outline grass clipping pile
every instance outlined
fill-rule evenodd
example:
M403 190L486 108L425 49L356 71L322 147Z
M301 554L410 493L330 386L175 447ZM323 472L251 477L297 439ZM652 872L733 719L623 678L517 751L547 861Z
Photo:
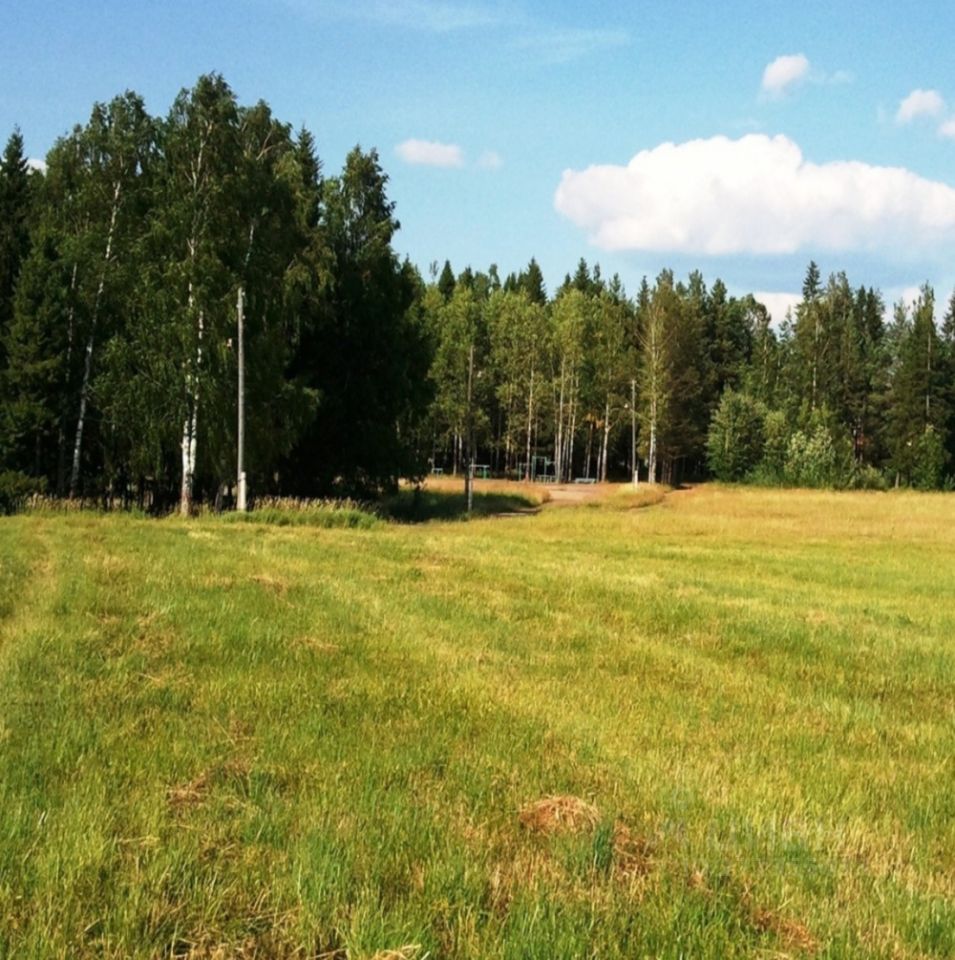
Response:
M572 795L554 795L526 804L519 810L519 822L524 829L532 834L545 835L564 833L596 832L600 826L601 818L596 806ZM609 848L615 873L620 877L633 878L646 876L651 870L652 846L648 840L634 833L623 822L617 822L608 832Z
M526 804L520 809L519 818L522 827L533 833L577 832L594 829L599 821L599 813L596 807L577 797L566 795L562 796L550 796L534 802Z

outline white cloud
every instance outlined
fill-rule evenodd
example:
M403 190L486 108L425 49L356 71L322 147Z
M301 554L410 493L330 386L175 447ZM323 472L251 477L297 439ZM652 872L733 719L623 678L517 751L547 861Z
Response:
M794 86L806 78L810 70L810 63L806 56L801 54L779 56L764 68L762 79L762 90L765 95L772 97L781 97L791 90Z
M489 170L499 170L503 165L503 160L498 152L491 150L487 150L482 153L477 162L478 167Z
M626 166L604 165L565 171L555 195L555 208L588 233L593 243L606 250L634 250L716 255L746 254L785 255L805 250L862 251L933 251L955 240L955 188L941 182L927 180L903 168L875 166L859 162L812 163L806 160L797 144L786 137L751 134L736 140L720 137L677 144L666 143L637 154Z
M834 85L853 84L855 80L855 75L850 71L844 69L840 69L829 75L824 75L824 82Z
M955 139L955 116L943 122L938 129L939 136L951 139Z
M28 158L27 163L30 169L39 173L46 174L47 170L47 164L45 160L36 158Z
M485 31L495 30L504 35L504 43L510 50L524 50L538 62L565 63L593 53L629 43L629 36L624 30L564 26L528 12L524 3L505 0L280 0L288 7L307 19L357 21L374 26L440 35L471 31L476 42L487 43ZM262 6L275 0L257 0Z
M623 47L630 43L627 31L615 29L560 28L547 28L520 38L512 45L517 49L526 51L547 63L556 64L566 63L605 50Z
M944 112L945 102L939 91L934 90L915 89L907 97L902 100L896 114L896 122L901 123L908 123L921 116L937 116Z
M341 19L357 19L388 27L396 27L435 33L447 33L455 31L491 27L512 22L513 18L502 3L494 4L483 2L462 2L454 0L320 0L284 0L288 5L306 15L330 16Z
M396 152L401 159L410 164L450 168L464 166L464 157L462 148L457 145L411 138L403 142L396 147Z
M775 292L763 291L753 293L754 298L767 308L774 326L778 327L786 317L787 311L791 309L795 316L795 308L802 298L799 292Z

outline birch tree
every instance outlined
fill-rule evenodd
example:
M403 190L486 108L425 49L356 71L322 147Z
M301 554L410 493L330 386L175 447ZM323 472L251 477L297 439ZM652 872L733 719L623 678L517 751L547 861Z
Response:
M77 345L82 351L82 366L70 469L69 496L74 498L79 492L84 435L91 396L94 355L107 321L120 322L128 290L115 290L114 278L125 269L128 280L132 251L145 209L141 202L145 172L150 163L153 141L152 123L140 98L133 93L115 98L108 106L97 104L85 129L78 136L84 162L78 187L78 201L84 220L84 232L77 245L81 249L75 264L80 273L77 290L85 302L86 329L83 341Z
M640 449L648 464L648 478L650 483L657 483L659 475L659 437L667 418L670 398L671 365L669 351L669 340L673 318L680 307L671 276L665 273L659 278L655 287L648 297L645 308L638 314L638 337L640 356L637 381L639 414L641 426L641 440Z

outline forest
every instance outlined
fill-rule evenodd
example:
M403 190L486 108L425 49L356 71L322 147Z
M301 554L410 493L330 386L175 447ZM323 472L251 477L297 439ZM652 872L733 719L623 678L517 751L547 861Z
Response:
M221 75L208 75L180 93L165 117L152 117L134 92L94 106L87 122L56 141L41 172L28 164L20 131L12 132L0 163L0 509L10 510L31 492L162 512L231 505L235 496L241 360L245 467L253 495L371 496L434 471L559 481L633 478L671 483L709 477L727 481L843 488L948 488L955 445L955 293L936 322L935 292L926 284L914 302L886 305L879 292L809 263L797 308L774 324L764 305L694 271L684 281L666 269L631 295L584 260L550 293L535 259L516 274L432 264L424 275L392 246L399 225L379 154L356 147L335 176L325 173L311 132L281 122L265 102L243 107Z

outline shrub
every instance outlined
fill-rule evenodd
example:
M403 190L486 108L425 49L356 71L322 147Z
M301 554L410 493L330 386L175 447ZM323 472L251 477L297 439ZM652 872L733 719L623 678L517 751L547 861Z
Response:
M764 439L763 412L759 403L746 394L738 393L728 389L724 392L710 425L707 441L707 462L717 479L724 481L740 481L759 463L762 456Z
M916 443L913 460L912 473L912 484L916 489L927 490L939 489L943 484L944 471L946 460L946 455L941 436L932 426L927 426L925 430Z
M885 491L888 486L886 479L882 472L870 465L864 464L854 466L848 484L849 489L860 490L874 490Z
M802 431L796 431L789 440L784 471L786 481L794 486L818 488L829 487L836 485L837 472L836 467L836 451L831 434L826 427L819 425L809 434Z
M0 475L0 515L16 513L20 510L31 495L42 490L43 483L16 471L2 471Z

